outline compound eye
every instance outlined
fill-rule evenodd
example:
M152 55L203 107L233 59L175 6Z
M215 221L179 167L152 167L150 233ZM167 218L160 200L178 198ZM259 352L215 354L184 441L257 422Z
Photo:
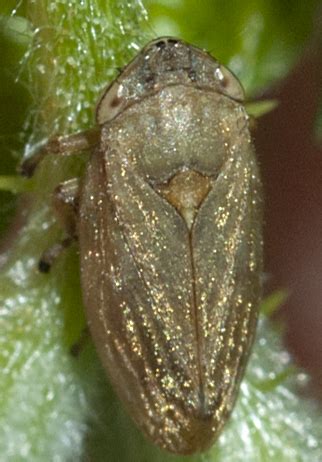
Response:
M220 65L215 71L215 77L217 80L221 89L222 93L230 97L235 100L240 101L244 101L245 98L244 91L239 81L235 75L224 66Z
M103 124L111 120L119 114L123 110L124 106L124 99L120 95L121 85L117 81L113 81L104 91L96 107L96 120L98 124Z

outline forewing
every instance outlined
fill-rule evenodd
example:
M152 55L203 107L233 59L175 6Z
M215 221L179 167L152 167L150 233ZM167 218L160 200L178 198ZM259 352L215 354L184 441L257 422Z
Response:
M93 337L112 382L134 418L143 430L162 445L177 447L185 442L182 435L186 427L191 431L191 420L188 414L195 414L199 406L199 384L195 313L192 306L191 275L191 259L189 255L189 238L186 226L177 212L140 177L136 174L128 160L122 158L122 153L111 150L105 156L98 152L91 161L84 185L81 204L80 247L82 251L82 281L86 306Z
M253 149L247 133L242 134L238 143L234 146L233 155L228 155L219 176L212 181L212 189L198 212L192 235L193 256L196 275L196 296L199 316L198 322L200 345L200 356L203 360L202 373L206 406L209 412L213 414L219 428L225 421L224 416L230 412L236 398L236 389L242 376L255 332L261 288L259 275L262 270L262 234L261 225L262 221L261 186Z

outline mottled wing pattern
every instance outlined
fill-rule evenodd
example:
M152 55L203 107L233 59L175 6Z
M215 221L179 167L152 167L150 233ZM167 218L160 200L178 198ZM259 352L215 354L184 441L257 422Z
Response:
M119 395L140 428L158 444L174 452L187 453L203 449L210 444L221 428L234 403L236 392L247 358L256 322L260 290L258 274L261 269L261 219L260 186L255 159L247 128L239 125L237 119L231 121L235 130L240 131L238 141L226 148L227 153L218 176L211 177L211 190L201 206L190 233L182 217L136 170L134 162L111 141L108 148L94 153L85 178L81 203L80 241L82 252L82 281L89 322L100 356Z
M262 218L261 187L253 150L249 140L249 135L245 131L233 149L233 155L228 157L218 178L214 179L212 190L199 210L192 234L192 244L196 278L196 295L198 310L198 324L202 365L203 386L205 399L205 408L213 417L215 427L219 430L233 406L236 395L236 389L243 374L256 326L260 293L260 275L262 270L262 232L261 228Z
M120 159L120 153L109 151L107 163L100 153L94 156L89 166L82 198L80 245L81 249L91 249L82 254L82 281L89 322L98 349L112 381L128 409L135 408L135 419L141 428L163 446L172 444L175 449L181 443L183 433L191 431L189 415L194 413L199 405L199 382L194 313L191 301L191 266L188 237L184 222L174 209Z

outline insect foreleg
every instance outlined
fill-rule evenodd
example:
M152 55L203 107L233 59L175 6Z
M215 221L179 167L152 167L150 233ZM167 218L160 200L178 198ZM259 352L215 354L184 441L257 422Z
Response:
M56 136L51 138L30 157L23 161L19 168L20 172L23 176L30 177L34 174L34 172L38 165L48 154L52 154L64 156L72 155L86 150L92 149L98 143L101 129L95 128L89 130L66 136Z

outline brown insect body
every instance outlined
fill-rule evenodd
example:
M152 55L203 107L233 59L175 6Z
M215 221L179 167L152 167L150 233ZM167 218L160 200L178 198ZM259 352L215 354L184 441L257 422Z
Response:
M153 442L174 453L188 454L205 450L213 443L232 409L254 335L260 294L261 250L261 189L254 153L247 126L247 117L241 102L242 92L237 81L230 74L224 87L216 76L221 68L215 60L205 53L181 42L162 39L149 45L128 67L102 98L97 110L97 120L103 124L100 145L91 158L82 187L79 230L83 292L91 331L102 361L118 394L136 423ZM109 119L116 92L120 109ZM229 98L229 85L234 99Z
M243 90L235 77L206 52L173 38L161 38L147 45L108 88L98 103L96 115L100 130L50 141L36 157L36 161L25 161L23 171L29 175L47 152L68 153L96 144L80 187L74 179L59 189L59 200L64 204L60 216L76 223L67 225L68 232L78 237L80 244L82 288L89 326L100 357L115 389L131 416L147 437L162 448L177 454L189 454L205 450L214 442L232 410L254 337L260 296L260 279L262 268L262 241L261 184L248 126L248 118L242 103ZM57 253L56 248L42 267L47 268Z

